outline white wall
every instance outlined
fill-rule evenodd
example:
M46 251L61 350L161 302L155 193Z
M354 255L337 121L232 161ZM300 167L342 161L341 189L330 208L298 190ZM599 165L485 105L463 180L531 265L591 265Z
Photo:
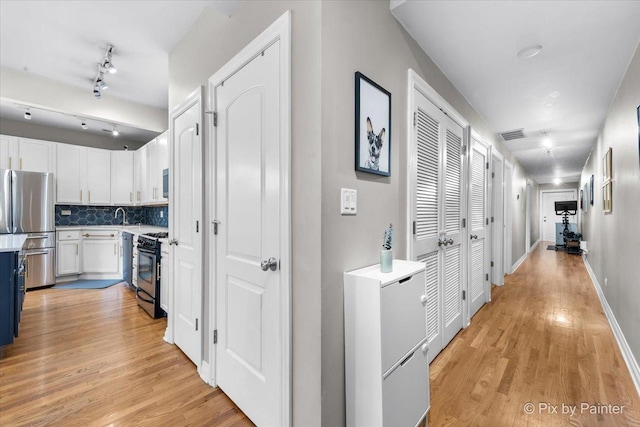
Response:
M321 422L320 307L320 284L321 280L320 259L321 172L320 103L320 3L311 1L256 1L244 3L229 19L210 6L206 9L169 55L169 100L170 110L201 84L206 86L207 79L287 10L292 12L292 208L293 303L293 423L297 426L319 426ZM205 337L211 336L206 327L208 320L209 287L205 287ZM210 360L208 348L205 344L205 359ZM210 146L205 134L205 151ZM204 188L209 198L212 193L211 189Z
M640 103L640 49L638 47L612 104L596 145L582 173L580 187L589 182L592 173L595 177L594 192L594 206L589 206L587 212L583 213L582 224L583 239L588 241L588 261L620 326L636 360L640 361L640 278L638 266L640 258L640 198L639 135L636 109ZM613 150L613 209L611 213L603 213L602 190L602 159L609 146ZM605 288L605 278L609 284Z

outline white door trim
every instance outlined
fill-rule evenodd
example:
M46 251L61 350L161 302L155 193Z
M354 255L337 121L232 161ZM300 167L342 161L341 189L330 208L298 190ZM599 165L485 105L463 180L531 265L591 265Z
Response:
M500 167L495 179L490 180L491 208L495 220L492 226L492 243L491 250L492 256L495 266L492 270L493 283L498 286L504 285L504 270L503 266L504 260L504 209L502 208L496 212L496 196L499 197L499 206L503 207L504 203L504 180L503 176L504 168L504 156L492 146L490 155L491 161L491 168L492 174L497 172L496 166ZM497 236L503 236L499 240ZM495 180L499 178L499 182ZM499 234L497 231L499 227Z
M531 183L530 179L526 179L525 206L525 254L531 253L531 240L530 236L531 230Z
M178 105L171 111L169 123L169 166L171 171L175 171L175 157L173 153L175 141L175 130L174 123L177 118L196 104L204 101L204 87L200 86L190 94ZM167 304L169 311L167 314L167 326L164 337L165 341L172 344L174 343L175 301L175 293L174 278L171 276L169 282L171 287L168 292L168 300ZM169 203L168 209L170 238L174 237L175 233L174 212L175 207L173 203ZM170 258L170 273L173 277L175 270L175 263L173 246L169 246ZM169 194L175 194L175 174L171 173L169 184ZM200 328L200 336L202 340L203 328ZM197 365L199 371L202 365ZM199 318L202 319L202 311ZM201 261L203 264L204 258Z
M292 273L291 258L291 104L291 12L287 11L219 70L209 78L207 103L209 112L213 112L216 104L215 88L233 75L270 46L279 40L281 41L280 87L281 121L280 125L281 145L281 186L283 193L280 209L281 215L281 271L282 297L280 306L282 322L281 326L282 346L282 386L283 396L281 409L283 425L288 426L292 424L292 393L291 298L291 277ZM213 332L216 328L216 282L217 268L215 264L216 244L213 227L210 227L209 252L209 330ZM216 134L212 119L207 121L207 128L209 132L209 147L208 170L214 170L216 162ZM216 352L212 337L208 337L211 374L209 384L216 386ZM209 192L209 211L208 224L212 224L216 217L216 196ZM210 189L216 189L215 173L209 173Z
M469 146L469 140L466 128L470 125L464 118L417 73L412 68L408 68L407 115L407 129L410 130L413 128L414 113L413 108L415 98L414 95L414 90L418 91L439 108L449 117L455 122L463 128L465 137L465 146ZM416 159L413 155L412 150L407 150L407 181L409 188L407 195L406 207L407 213L406 229L407 245L407 255L409 259L414 259L412 216L412 204L415 199L415 195L413 191L412 178L416 172ZM408 131L406 137L407 147L412 147L412 132ZM469 160L465 158L465 165ZM466 272L461 272L461 274L466 274ZM465 246L462 250L466 250Z
M505 273L512 274L513 270L512 259L512 248L513 244L512 239L512 210L513 202L512 198L513 194L513 165L509 160L505 158L503 164L503 175L504 187L503 206L504 212L503 216L504 224L504 243L503 247L504 251L504 261L503 265Z

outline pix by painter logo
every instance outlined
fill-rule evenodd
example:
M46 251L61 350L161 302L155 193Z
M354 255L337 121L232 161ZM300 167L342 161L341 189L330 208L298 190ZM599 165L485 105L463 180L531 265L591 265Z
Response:
M537 413L537 414L566 415L572 416L585 414L596 415L623 414L625 406L623 405L606 404L583 402L575 404L568 404L564 402L557 404L553 404L549 402L540 402L538 403L528 402L523 405L523 412L529 415Z

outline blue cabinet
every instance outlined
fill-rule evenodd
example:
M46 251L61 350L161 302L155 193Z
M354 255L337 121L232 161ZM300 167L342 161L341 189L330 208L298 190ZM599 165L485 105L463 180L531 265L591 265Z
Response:
M0 346L4 346L13 342L14 337L18 336L19 325L22 306L24 299L24 287L23 278L18 273L18 266L19 257L17 252L0 252Z

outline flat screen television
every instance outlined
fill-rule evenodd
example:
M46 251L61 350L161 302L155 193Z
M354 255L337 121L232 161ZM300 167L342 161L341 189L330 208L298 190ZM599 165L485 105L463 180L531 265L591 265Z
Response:
M571 201L556 201L555 204L555 210L556 212L569 211L577 211L577 202L578 201L575 200Z

